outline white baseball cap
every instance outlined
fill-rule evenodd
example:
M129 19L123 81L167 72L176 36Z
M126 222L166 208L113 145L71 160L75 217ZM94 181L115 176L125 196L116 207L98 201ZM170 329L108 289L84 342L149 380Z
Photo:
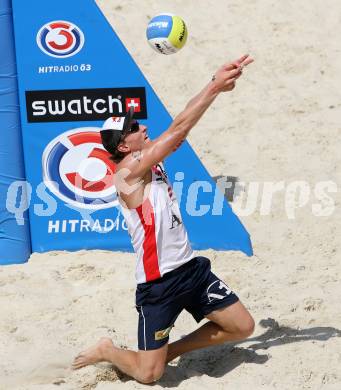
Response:
M103 146L109 153L113 154L115 151L122 138L125 134L129 133L133 120L134 111L134 107L130 107L130 108L126 115L121 117L111 117L107 119L104 123L100 132Z

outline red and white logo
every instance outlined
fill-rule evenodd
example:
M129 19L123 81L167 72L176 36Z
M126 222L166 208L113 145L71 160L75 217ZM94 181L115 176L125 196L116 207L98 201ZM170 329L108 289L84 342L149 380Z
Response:
M84 35L80 28L71 22L63 21L52 21L41 27L37 34L36 40L39 48L46 54L53 57L64 58L72 56L78 53L82 48L84 44Z
M126 111L128 112L130 108L130 107L134 107L134 112L141 112L141 105L140 98L126 98Z
M117 166L109 159L110 154L105 150L102 144L99 129L95 128L78 128L61 134L51 141L44 150L42 158L43 172L43 179L47 187L58 197L65 202L77 207L96 210L111 207L118 205L117 194L114 184L114 174Z

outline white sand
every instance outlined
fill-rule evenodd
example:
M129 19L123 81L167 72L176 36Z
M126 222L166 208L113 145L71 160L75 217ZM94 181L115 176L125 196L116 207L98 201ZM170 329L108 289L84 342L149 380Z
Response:
M249 68L233 93L219 98L190 136L190 142L212 175L234 175L246 182L284 181L285 188L294 181L305 180L312 190L309 202L296 211L296 219L288 219L285 207L285 190L276 193L270 212L262 216L261 197L257 199L255 212L241 218L253 237L255 256L249 259L239 253L207 251L203 253L211 258L214 271L227 281L254 315L257 325L254 337L249 341L192 353L173 362L155 388L206 389L341 389L340 236L340 194L332 193L336 211L326 217L313 216L312 204L319 203L313 190L317 182L330 180L339 185L341 156L339 142L341 105L340 2L335 0L289 1L283 2L267 0L253 1L161 1L151 0L118 2L101 0L99 4L172 115L176 115L221 63L249 51L257 61ZM107 334L119 345L135 349L137 316L134 306L134 255L93 250L75 253L64 252L32 255L28 265L0 267L0 389L137 389L146 387L126 378L119 379L109 365L101 365L71 372L69 368L74 354ZM171 57L156 54L147 45L144 35L148 18L163 11L181 14L187 23L191 34L184 50ZM195 321L186 313L181 315L171 335L172 341L195 328Z

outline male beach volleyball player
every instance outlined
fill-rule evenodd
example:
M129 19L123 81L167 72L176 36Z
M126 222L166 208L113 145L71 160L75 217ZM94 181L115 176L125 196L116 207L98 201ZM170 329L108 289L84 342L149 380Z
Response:
M149 140L145 127L133 119L133 110L129 111L125 117L109 118L105 123L101 132L103 145L111 154L117 165L115 182L123 212L137 257L136 277L137 281L136 298L136 307L139 314L138 333L138 352L116 348L110 338L102 338L96 345L81 353L74 359L73 368L78 369L87 365L105 361L111 363L123 372L143 383L150 383L159 379L163 374L166 364L180 355L193 350L249 337L254 330L254 320L235 294L227 285L211 272L209 260L203 257L194 257L181 218L177 202L161 162L180 146L191 130L220 93L231 91L235 86L235 82L242 74L242 68L254 61L246 55L234 62L226 64L219 68L206 87L188 103L183 112L178 115L167 130L154 141ZM197 322L206 317L209 321L196 330L178 341L168 344L169 334L177 317L183 309L187 310Z

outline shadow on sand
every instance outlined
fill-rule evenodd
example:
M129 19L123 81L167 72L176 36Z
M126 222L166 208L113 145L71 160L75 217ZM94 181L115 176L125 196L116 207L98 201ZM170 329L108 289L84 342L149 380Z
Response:
M243 363L263 364L271 358L270 354L262 354L255 352L261 350L267 350L272 347L291 343L315 340L316 341L325 341L333 337L341 337L341 330L330 327L315 327L307 329L296 329L284 326L280 326L274 319L269 318L260 321L260 326L267 329L264 333L256 337L250 338L241 342L231 343L192 352L181 356L176 366L168 365L164 375L158 384L164 387L176 387L183 381L191 377L205 375L217 378L223 376L238 366ZM238 347L244 343L248 343L248 348Z

